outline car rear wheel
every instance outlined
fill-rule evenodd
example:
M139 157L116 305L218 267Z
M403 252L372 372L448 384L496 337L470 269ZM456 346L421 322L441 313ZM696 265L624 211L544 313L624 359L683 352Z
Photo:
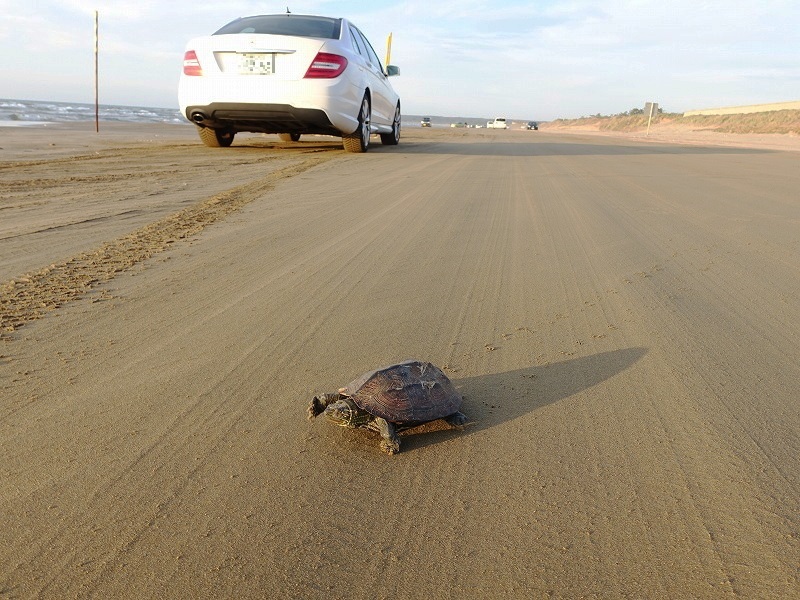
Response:
M300 140L301 134L297 133L282 133L278 135L280 140L284 142L296 142Z
M400 137L401 119L400 107L398 103L395 114L392 127L392 132L388 134L380 134L380 138L383 145L395 145L399 144Z
M355 132L351 134L343 135L343 142L345 150L349 152L360 153L366 152L369 146L370 134L371 110L368 94L365 94L362 103L358 118L358 127Z
M209 147L228 147L232 144L235 134L235 132L228 130L216 129L205 127L201 127L199 130L199 136L204 144Z

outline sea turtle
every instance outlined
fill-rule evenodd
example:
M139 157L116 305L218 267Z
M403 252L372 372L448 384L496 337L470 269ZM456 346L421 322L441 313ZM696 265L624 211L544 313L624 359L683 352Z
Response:
M366 373L335 393L321 394L313 398L307 410L308 418L312 419L322 414L337 425L353 428L365 428L378 432L383 437L381 449L391 455L400 451L399 432L432 420L443 419L453 427L461 429L468 420L467 416L458 411L463 399L446 375L429 361L408 360Z

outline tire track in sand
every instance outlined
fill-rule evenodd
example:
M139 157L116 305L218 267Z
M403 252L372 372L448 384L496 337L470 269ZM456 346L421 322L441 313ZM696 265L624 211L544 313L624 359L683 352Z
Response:
M280 180L300 174L337 156L315 153L297 163L272 172L262 178L215 195L169 216L140 228L129 234L105 243L98 248L81 253L63 262L52 264L37 271L24 274L0 285L0 339L11 339L10 334L25 324L36 320L72 301L78 300L102 284L113 279L119 274L182 241L187 239L264 195Z

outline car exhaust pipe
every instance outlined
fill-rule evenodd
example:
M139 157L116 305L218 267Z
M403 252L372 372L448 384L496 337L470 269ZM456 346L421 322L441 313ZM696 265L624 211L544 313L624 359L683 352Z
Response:
M202 124L207 118L202 112L196 111L191 114L191 120L194 122L198 124Z

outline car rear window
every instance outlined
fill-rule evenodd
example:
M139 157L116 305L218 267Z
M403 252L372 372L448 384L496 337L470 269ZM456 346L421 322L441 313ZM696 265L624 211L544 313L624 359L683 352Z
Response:
M240 18L224 26L212 35L255 33L331 39L340 38L341 19L312 16L304 16L289 14L282 14L278 15L264 15Z

